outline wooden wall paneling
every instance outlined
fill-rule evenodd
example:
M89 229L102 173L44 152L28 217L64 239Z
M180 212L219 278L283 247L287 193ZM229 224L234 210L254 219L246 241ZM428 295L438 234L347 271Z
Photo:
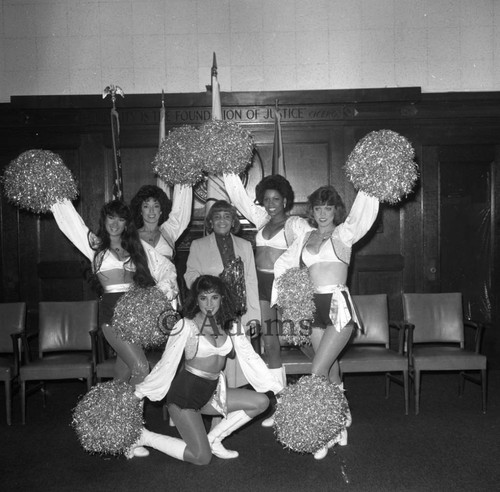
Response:
M423 147L423 164L421 170L421 198L422 202L421 219L420 223L423 228L422 233L422 250L421 261L419 264L419 269L414 288L414 292L439 292L440 283L439 256L439 239L437 232L439 229L439 176L438 149L435 147Z

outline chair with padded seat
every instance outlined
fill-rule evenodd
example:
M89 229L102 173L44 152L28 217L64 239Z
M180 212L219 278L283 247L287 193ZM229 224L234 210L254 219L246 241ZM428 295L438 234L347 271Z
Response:
M487 358L480 353L484 325L463 319L462 293L403 293L403 308L405 321L414 327L410 332L408 348L410 368L414 383L415 407L415 413L419 414L420 406L421 376L422 371L457 371L460 377L459 396L463 394L465 380L469 380L481 386L482 394L482 411L486 413L487 383ZM465 346L465 327L473 328L475 332L474 350L468 350Z
M349 373L385 373L386 387L384 391L388 399L391 382L396 382L403 387L405 404L405 415L409 410L409 371L407 355L404 350L406 327L403 323L394 323L389 321L387 294L377 294L373 295L353 295L352 298L364 328L364 334L357 330L353 338L341 356L339 362L342 375ZM397 350L391 348L390 328L397 330Z
M5 388L6 418L7 424L11 426L12 396L12 385L18 375L19 370L20 358L19 342L25 330L26 314L26 302L17 302L15 303L0 303L0 380L4 382Z
M38 342L38 357L20 366L19 376L21 395L22 421L24 425L26 414L26 382L31 381L40 381L43 386L45 380L86 379L88 391L92 386L94 374L91 337L90 332L97 329L98 319L98 304L96 300L88 301L39 302ZM44 401L45 406L45 391L43 391Z

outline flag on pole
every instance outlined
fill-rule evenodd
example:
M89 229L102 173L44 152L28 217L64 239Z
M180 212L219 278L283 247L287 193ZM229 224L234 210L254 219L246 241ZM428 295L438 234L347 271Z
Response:
M229 198L226 192L222 178L209 173L207 181L207 194L205 206L205 215L206 215L215 201L220 200L224 200L229 201ZM217 76L217 66L216 55L214 51L213 56L213 63L211 71L212 110L212 120L222 120L222 114L220 92L220 88Z
M276 101L276 107L274 113L274 140L273 144L272 167L272 174L279 174L286 178L286 171L284 159L283 144L282 138L281 123L281 118L280 114L278 110L278 101Z
M220 94L220 86L218 80L218 76L216 56L215 51L213 54L213 62L211 74L212 101L212 120L222 120L222 114Z
M159 141L158 146L159 148L166 137L166 117L164 101L164 91L162 88L162 96L160 112L159 133ZM159 177L157 177L157 186L163 190L167 195L170 199L172 194L171 191L171 187L166 183Z
M118 94L124 97L123 91L119 86L109 85L103 90L103 98L104 98L111 94L112 104L111 113L110 113L112 137L113 155L113 180L112 195L113 199L124 200L121 156L120 145L120 128L119 115L116 109L116 95Z

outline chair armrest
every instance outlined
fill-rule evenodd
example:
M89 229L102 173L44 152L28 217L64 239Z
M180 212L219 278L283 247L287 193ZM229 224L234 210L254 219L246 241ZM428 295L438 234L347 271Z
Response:
M481 322L477 322L473 320L465 319L463 323L464 323L464 327L472 328L476 330L475 334L474 343L474 350L476 353L480 353L482 342L483 335L485 327L485 324Z
M398 336L398 353L403 355L404 351L404 347L406 335L408 328L409 325L403 321L389 321L389 328L397 329L399 331Z
M99 345L99 334L98 329L93 329L89 331L89 334L91 338L91 343L92 359L94 367L96 367L97 363L100 362Z
M415 326L416 325L406 322L405 322L407 337L407 346L408 358L411 364L413 352L413 334Z
M16 377L19 373L20 361L21 360L20 345L20 343L22 347L22 332L18 332L16 333L12 333L10 334L12 342L14 359L14 370Z
M24 330L18 333L11 334L13 341L14 345L17 349L19 340L21 340L21 352L17 350L18 363L20 366L23 362L22 357L24 354L24 363L28 365L31 361L30 341L35 338L39 335L38 331L28 332Z

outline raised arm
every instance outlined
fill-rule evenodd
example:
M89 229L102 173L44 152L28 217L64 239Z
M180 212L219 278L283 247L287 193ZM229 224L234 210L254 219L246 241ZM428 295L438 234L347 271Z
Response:
M361 191L359 191L348 215L345 221L337 227L340 239L349 246L351 246L363 237L370 229L374 223L377 217L379 209L379 200Z
M61 231L73 244L77 248L91 261L94 259L95 251L90 247L89 240L89 230L83 220L74 207L71 201L67 199L64 199L51 206L51 210L58 226Z
M191 186L176 184L174 187L172 205L172 209L167 220L160 226L161 233L169 244L173 245L188 226L191 218L192 204L192 198L193 194Z
M225 187L231 202L238 210L243 215L259 229L263 227L269 220L267 213L263 207L254 203L248 195L239 176L233 173L224 173L223 176Z

